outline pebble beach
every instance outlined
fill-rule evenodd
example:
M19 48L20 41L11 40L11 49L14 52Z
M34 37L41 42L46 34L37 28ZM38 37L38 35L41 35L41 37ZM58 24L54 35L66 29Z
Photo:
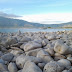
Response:
M0 36L0 72L72 72L72 31L65 31L49 32L29 32L21 33L21 31L16 32L18 33L2 33L1 31Z

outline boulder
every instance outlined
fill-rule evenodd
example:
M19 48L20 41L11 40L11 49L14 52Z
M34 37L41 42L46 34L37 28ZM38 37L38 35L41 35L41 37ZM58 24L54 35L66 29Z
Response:
M49 53L43 50L41 50L37 53L37 57L40 58L41 58L44 63L48 63L49 61L53 61L52 57L48 54Z
M54 49L55 52L62 54L68 54L69 53L68 49L69 51L69 47L61 42L57 41L55 44Z
M34 42L27 42L29 43L25 44L24 49L24 51L28 51L33 50L39 48L43 47L42 46L41 44Z
M22 72L42 72L42 70L34 63L29 61L28 60L25 64L23 69Z
M41 44L42 43L42 39L34 39L34 42Z
M20 47L20 49L23 49L25 45L27 42L24 42Z
M50 61L50 62L46 64L43 70L43 72L62 72L63 69L65 69L61 66L55 61Z
M5 45L9 46L18 42L17 39L18 38L13 37L9 37L6 42Z
M37 49L31 50L27 52L25 52L27 56L37 56L37 53L41 50L43 49L41 48Z
M25 37L24 37L19 41L22 42L26 42L31 41L31 38Z
M42 46L46 46L49 42L47 39L43 39L45 40L42 40Z
M66 59L66 56L62 55L58 53L55 53L54 58L55 61L57 61L61 59Z
M48 48L44 50L49 53L51 56L54 56L54 48L50 47L52 48Z
M14 55L10 53L6 53L8 54L5 54L2 56L1 57L4 61L8 61L9 62L13 59Z
M52 40L56 39L56 36L54 35L50 35L46 34L45 37L50 40Z
M65 67L71 66L71 64L69 60L65 59L60 59L62 60L58 60L58 64L59 63L61 64Z
M10 64L9 62L8 68L9 72L17 72L18 70L16 64L11 62Z
M9 52L15 56L20 55L24 53L22 50L11 50L13 51Z
M0 72L3 71L8 71L7 66L4 64L0 63Z
M24 65L26 62L27 61L31 61L35 63L38 63L43 61L39 58L33 57L35 56L29 56L21 55L16 58L16 63L17 65L20 69L24 67Z

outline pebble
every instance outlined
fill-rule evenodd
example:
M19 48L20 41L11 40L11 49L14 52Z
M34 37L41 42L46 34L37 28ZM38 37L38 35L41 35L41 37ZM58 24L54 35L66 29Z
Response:
M18 33L0 33L0 39L1 37L0 42L0 72L72 72L72 31L66 31L50 32L29 32L21 33L21 31L16 32Z

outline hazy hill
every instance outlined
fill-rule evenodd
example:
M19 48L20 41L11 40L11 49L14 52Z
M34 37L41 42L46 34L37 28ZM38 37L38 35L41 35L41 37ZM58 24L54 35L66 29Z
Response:
M0 27L4 28L7 27L42 27L45 26L37 23L33 23L22 20L16 19L7 18L3 17L0 16Z
M30 28L51 28L49 27L54 28L61 27L69 25L70 26L72 26L72 22L65 23L59 24L45 24L33 23L25 21L26 20L13 19L0 16L0 28L15 28L13 27L19 28L23 27Z

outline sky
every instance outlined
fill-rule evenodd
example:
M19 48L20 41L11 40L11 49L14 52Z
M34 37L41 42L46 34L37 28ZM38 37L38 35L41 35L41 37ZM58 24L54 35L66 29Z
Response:
M72 21L72 0L0 0L0 12L3 12L9 14L14 14L19 16L23 16L18 19L22 19L30 22L34 22L48 24L55 24L56 23L57 24L67 22Z

